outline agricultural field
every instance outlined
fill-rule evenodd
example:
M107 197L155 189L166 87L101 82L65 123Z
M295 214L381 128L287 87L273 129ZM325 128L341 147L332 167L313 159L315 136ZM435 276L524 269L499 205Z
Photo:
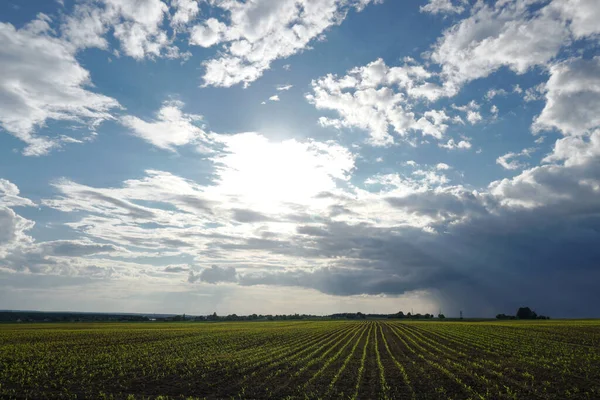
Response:
M380 321L318 321L211 323L117 323L11 324L0 325L0 398L95 398L108 399L187 398L232 399L240 398L405 399L600 399L600 321L420 322Z

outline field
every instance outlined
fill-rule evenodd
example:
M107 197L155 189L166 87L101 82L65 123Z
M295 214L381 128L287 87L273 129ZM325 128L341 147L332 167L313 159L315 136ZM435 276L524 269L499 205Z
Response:
M0 325L0 398L112 398L134 399L159 398L275 398L414 399L600 399L600 321L422 322L376 321L296 321L290 322L193 323L134 323L12 324Z

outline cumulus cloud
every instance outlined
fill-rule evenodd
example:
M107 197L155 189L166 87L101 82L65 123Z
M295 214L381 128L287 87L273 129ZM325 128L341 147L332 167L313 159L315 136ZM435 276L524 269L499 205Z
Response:
M453 139L449 139L447 143L441 143L440 142L439 147L444 148L450 150L464 150L469 149L473 146L472 145L469 140L461 140L457 142Z
M210 47L220 42L223 38L228 27L223 23L214 18L208 18L203 24L194 26L191 31L189 40L190 44L205 47Z
M175 27L179 27L184 26L192 22L199 13L200 11L199 5L197 0L171 0L171 6L176 10L171 17L171 24Z
M433 14L459 14L465 11L465 5L469 2L465 0L454 1L450 0L430 0L426 5L420 7L420 11Z
M478 103L473 100L467 104L462 106L452 105L452 108L459 111L464 113L464 115L468 122L472 125L476 124L484 120L479 111L480 107L481 107Z
M554 0L551 5L551 7L559 11L563 19L567 21L574 36L579 39L589 36L600 34L600 28L597 23L597 22L600 17L600 7L595 0Z
M288 57L307 48L312 41L319 37L330 27L341 23L351 9L359 11L371 3L380 3L380 0L292 0L272 1L263 0L251 2L225 1L212 3L229 16L227 22L211 18L194 27L189 42L206 48L221 43L225 43L224 52L217 57L204 62L206 70L203 78L206 85L227 87L242 83L247 85L260 77L275 60Z
M553 65L550 69L550 77L545 86L545 92L546 104L540 115L536 119L533 126L535 131L554 128L565 134L582 134L600 126L600 84L600 56L591 59L573 58Z
M19 196L20 192L19 188L13 183L5 179L0 178L0 204L6 207L25 206L32 206L36 205L29 199L25 198Z
M600 14L600 8L595 0L556 0L544 3L539 6L534 2L522 0L496 2L494 5L478 2L472 7L471 15L446 30L433 48L431 60L441 65L447 91L451 93L456 92L467 82L487 76L504 66L519 74L523 74L535 66L545 67L556 58L562 48L571 44L574 39L594 38L600 33L600 29L594 22ZM438 1L426 5L434 9ZM452 6L441 1L439 5Z
M121 107L115 99L96 93L90 89L92 85L89 72L80 65L75 56L75 49L66 42L54 36L49 24L50 18L40 14L37 19L18 29L9 23L0 23L0 40L3 44L0 49L0 126L6 131L21 140L27 145L23 152L25 155L38 156L45 154L61 145L60 138L37 134L49 119L94 126L111 117L110 110Z
M15 184L5 179L0 179L0 260L7 255L9 250L22 245L27 245L32 242L32 238L28 236L26 232L33 228L34 222L26 219L17 214L11 207L35 206L31 200L20 196L20 190Z
M543 7L536 11L524 0L498 2L493 6L481 2L474 6L472 14L447 30L435 46L430 58L441 66L448 88L457 90L466 82L487 76L501 67L507 67L519 74L523 74L533 66L544 65L553 59L563 45L569 41L570 34L566 23L559 18L551 7Z
M30 200L19 196L19 191L18 187L8 180L0 179L0 267L2 264L2 259L20 246L27 246L33 242L33 239L26 233L34 227L35 223L17 214L12 208L18 206L32 206L35 204Z
M508 95L508 93L506 90L502 89L489 89L486 94L485 97L487 101L491 100L495 97L503 97Z
M511 205L529 207L537 207L556 204L564 201L573 203L579 207L594 201L597 195L599 186L597 162L600 154L600 132L595 131L588 137L566 137L557 141L551 154L545 157L546 164L531 168L524 171L514 178L493 182L490 186L494 194L502 198L506 204Z
M61 27L62 36L77 48L98 47L105 50L110 46L106 36L110 31L120 45L121 51L126 55L139 60L148 57L162 57L177 58L183 56L177 47L173 46L163 26L165 20L169 12L169 8L162 0L139 0L134 2L126 0L102 0L98 1L84 1L76 5L72 14L67 17ZM198 13L197 4L191 1L177 0L173 5L176 10L171 22L176 26L188 23Z
M25 233L34 226L34 222L26 219L18 215L10 208L0 205L0 259L6 255L8 250L15 247L20 243L29 243L32 239Z
M323 126L329 126L337 128L348 127L356 127L369 132L371 144L380 146L389 145L395 141L390 133L391 129L401 136L406 136L409 131L420 131L424 135L430 135L438 139L443 136L448 126L445 122L450 119L443 110L427 110L420 117L412 110L414 102L420 99L435 100L442 94L444 89L426 80L433 75L422 66L405 64L397 67L388 67L381 58L367 65L352 69L343 77L331 74L311 82L313 92L306 95L307 100L318 109L333 110L341 117L337 119L322 117L318 122Z

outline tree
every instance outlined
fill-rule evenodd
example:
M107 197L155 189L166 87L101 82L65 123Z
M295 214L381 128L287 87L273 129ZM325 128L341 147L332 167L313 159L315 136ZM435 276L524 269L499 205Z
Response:
M218 317L215 311L213 314L208 316L207 319L207 320L214 321L218 320Z
M438 319L445 319L445 315L440 313L439 315L438 313Z
M518 319L535 319L537 318L537 314L528 307L520 307L518 310L516 315Z

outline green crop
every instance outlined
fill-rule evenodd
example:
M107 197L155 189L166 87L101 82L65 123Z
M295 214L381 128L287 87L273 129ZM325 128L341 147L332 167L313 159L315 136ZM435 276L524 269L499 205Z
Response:
M61 399L253 399L257 398L288 399L439 399L597 399L600 395L600 321L500 321L488 322L367 320L363 321L307 321L196 323L108 323L8 324L0 325L0 398Z

